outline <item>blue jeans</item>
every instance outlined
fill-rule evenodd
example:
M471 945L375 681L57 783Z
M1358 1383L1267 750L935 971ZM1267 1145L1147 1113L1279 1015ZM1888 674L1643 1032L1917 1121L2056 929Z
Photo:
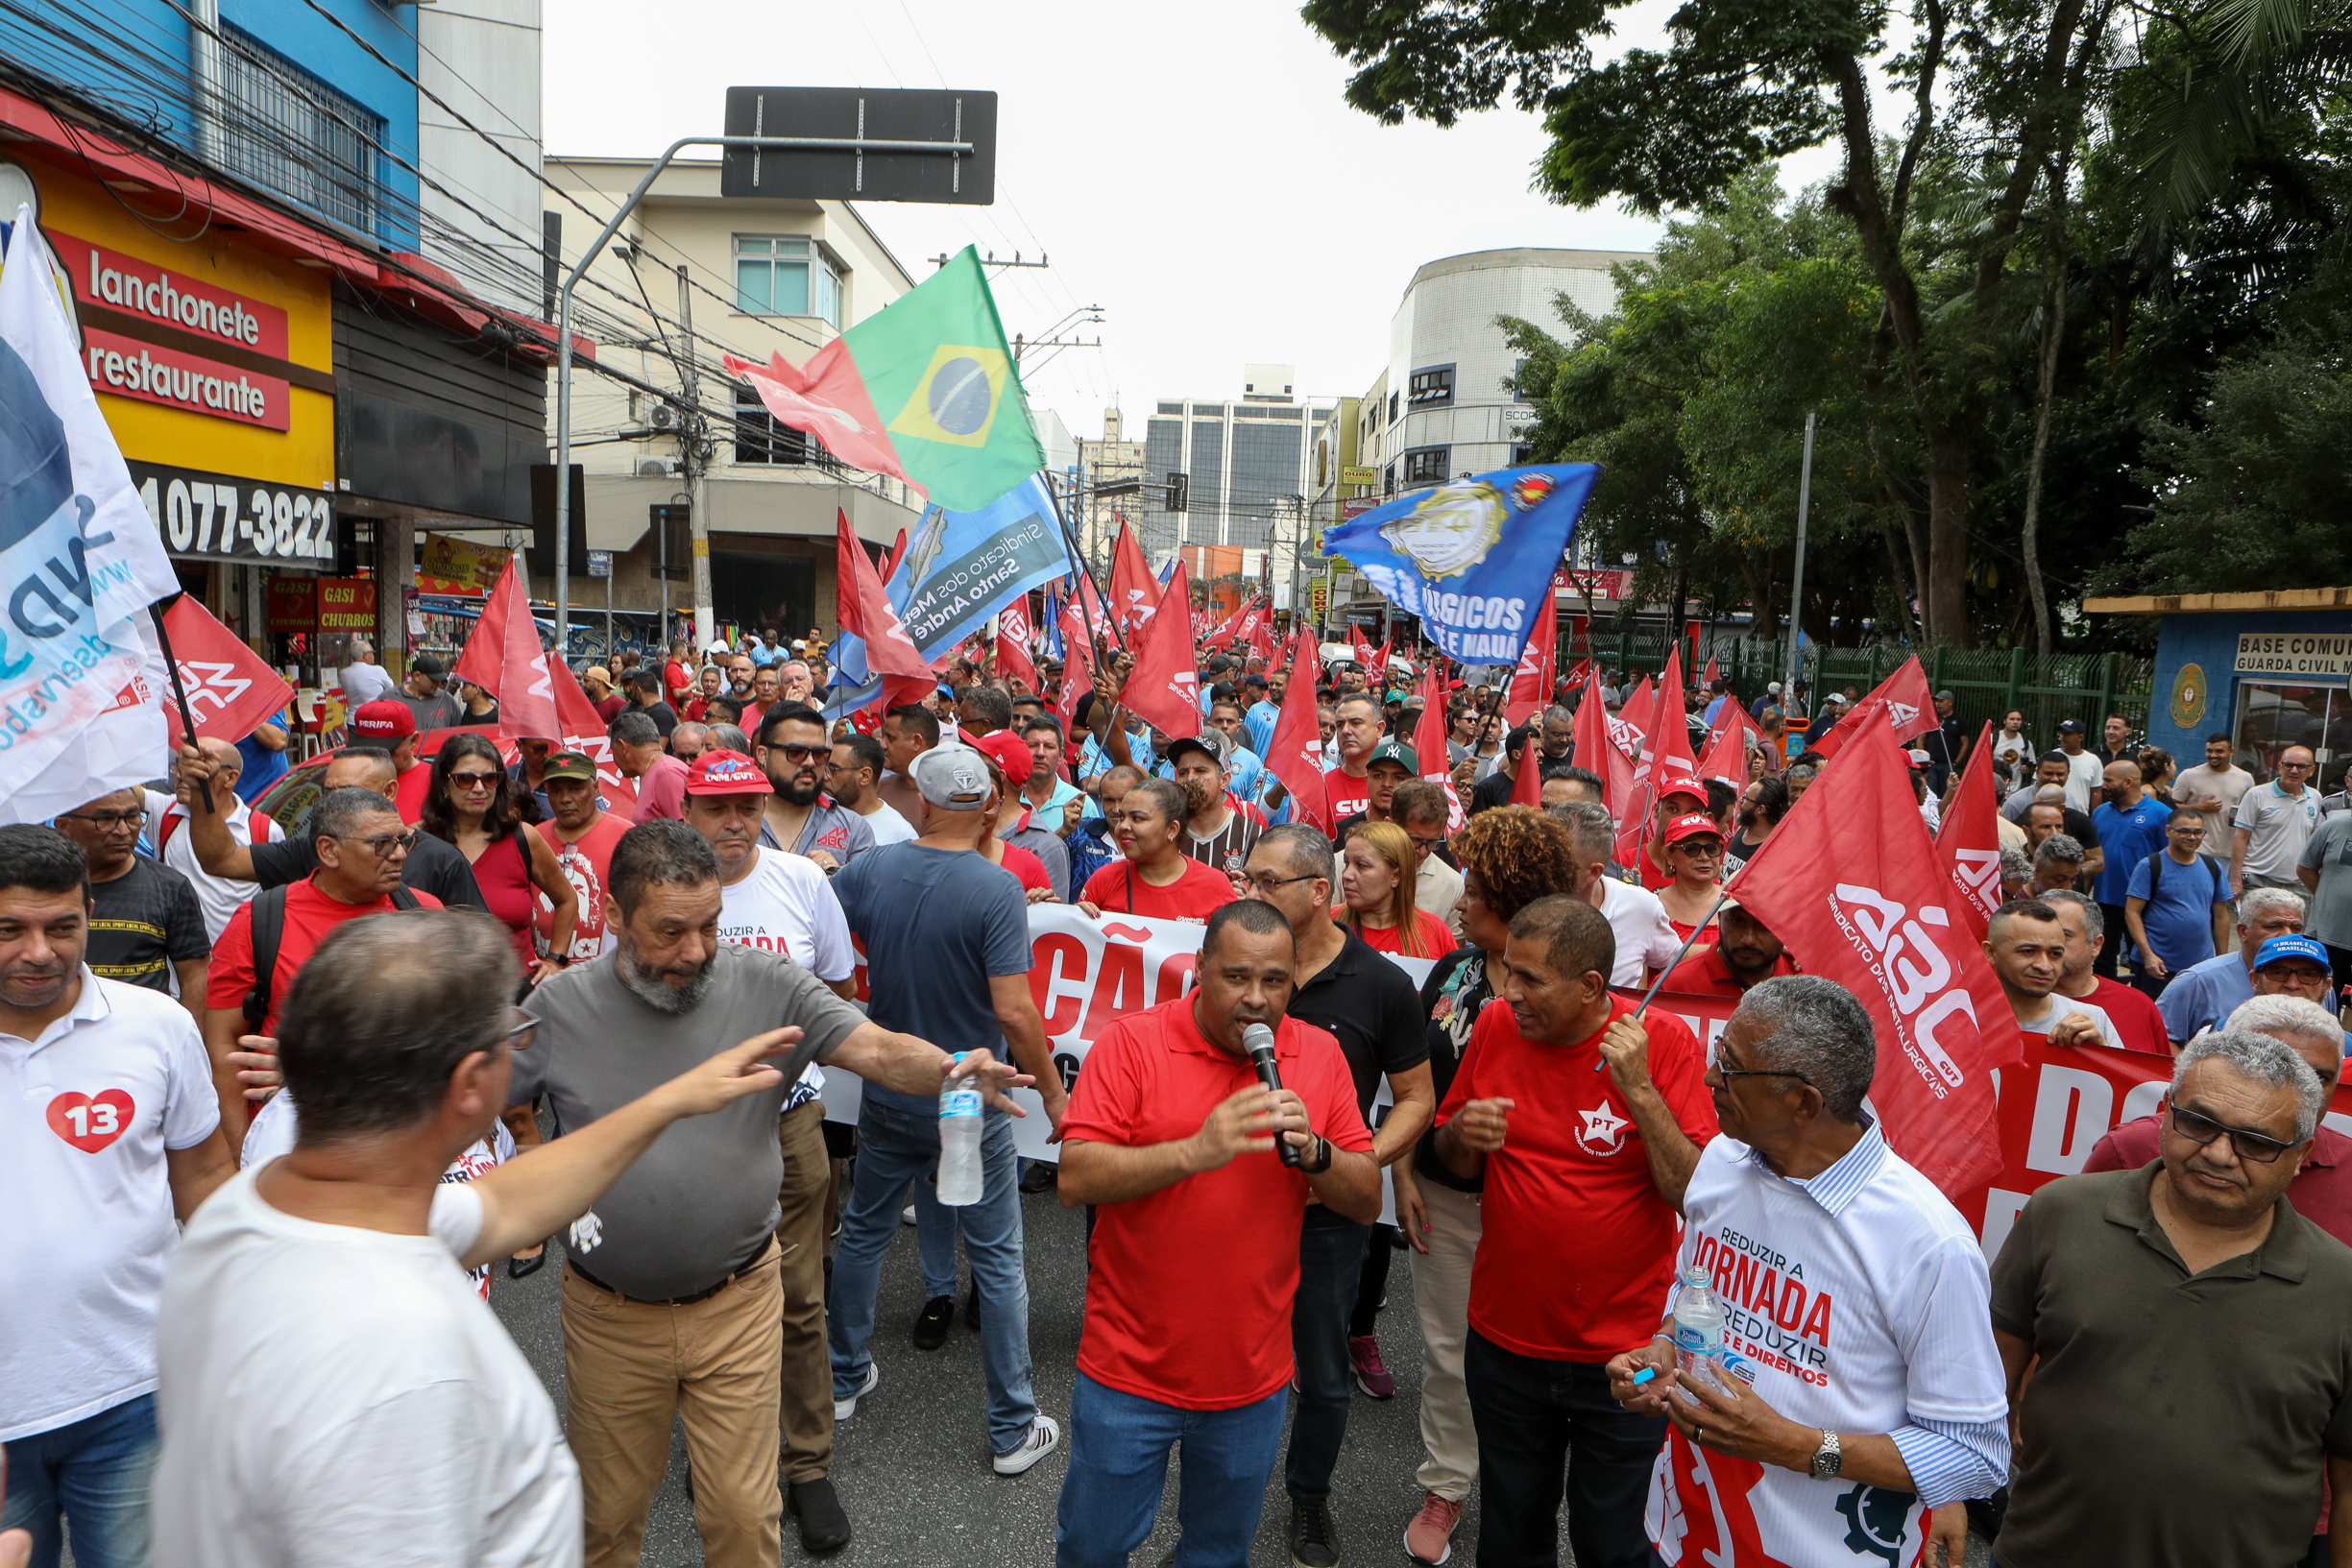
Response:
M1197 1411L1172 1406L1111 1389L1079 1371L1073 1399L1068 1465L1057 1507L1055 1568L1127 1568L1130 1553L1150 1535L1161 1500L1170 1450L1182 1443L1178 1499L1179 1536L1171 1568L1246 1568L1281 1437L1288 1389L1282 1388L1252 1404L1224 1411Z
M932 1170L940 1159L936 1113L904 1111L869 1093L861 1102L855 1173L836 1257L827 1324L836 1398L847 1399L861 1386L871 1362L867 1344L875 1317L881 1259L900 1226L900 1210L909 1183ZM982 1309L982 1351L988 1391L990 1442L995 1454L1008 1454L1026 1438L1035 1416L1028 1329L1029 1304L1013 1132L1008 1115L988 1112L982 1143L983 1188L981 1201L956 1210ZM920 1181L917 1203L935 1202L927 1181Z
M1349 1416L1351 1392L1347 1338L1371 1227L1368 1224L1317 1222L1312 1209L1301 1233L1299 1283L1294 1304L1292 1329L1299 1399L1291 1435L1285 1476L1286 1491L1294 1500L1326 1498Z
M938 1201L934 1182L919 1175L912 1184L920 1268L926 1300L956 1295L958 1272L956 1260L958 1222L957 1210Z
M7 1442L7 1503L0 1514L0 1529L25 1528L33 1534L32 1568L56 1568L61 1554L61 1517L70 1527L77 1568L146 1568L150 1546L149 1489L158 1445L153 1395L148 1393L75 1423Z

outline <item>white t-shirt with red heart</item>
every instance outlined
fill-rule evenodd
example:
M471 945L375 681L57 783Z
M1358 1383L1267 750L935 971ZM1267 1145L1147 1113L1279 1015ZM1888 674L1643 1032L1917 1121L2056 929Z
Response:
M166 1267L180 1241L164 1153L199 1146L218 1128L219 1107L202 1038L186 1009L161 993L103 979L84 966L74 1007L31 1041L0 1031L0 1280L6 1280L6 1308L0 1311L0 1440L12 1440L82 1421L155 1389L154 1323Z

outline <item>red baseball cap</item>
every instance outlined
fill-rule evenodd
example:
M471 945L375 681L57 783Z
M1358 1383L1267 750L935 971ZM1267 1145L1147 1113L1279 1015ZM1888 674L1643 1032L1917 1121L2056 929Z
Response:
M349 727L352 736L367 741L396 742L416 733L417 725L414 713L405 704L394 699L380 698L362 705L352 714Z
M989 758L1006 777L1015 789L1028 783L1033 773L1035 762L1034 752L1021 736L1008 729L996 732L982 738L975 748Z
M1663 843L1670 845L1697 836L1706 835L1722 839L1722 830L1713 819L1703 814L1694 813L1676 818L1667 825L1663 836Z
M691 764L685 792L689 795L715 796L765 795L773 792L771 783L757 763L741 753L722 748L704 752Z
M1703 804L1708 800L1708 792L1705 785L1696 779L1686 775L1663 777L1658 784L1657 798L1661 801L1677 794L1686 795Z

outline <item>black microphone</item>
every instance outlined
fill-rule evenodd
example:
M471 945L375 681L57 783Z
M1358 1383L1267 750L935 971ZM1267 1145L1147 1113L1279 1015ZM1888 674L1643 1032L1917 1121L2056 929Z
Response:
M1268 1090L1280 1091L1282 1085L1275 1058L1275 1038L1272 1029L1261 1024L1250 1024L1244 1028L1242 1040L1262 1083ZM1288 1143L1286 1138L1276 1135L1276 1153L1284 1166L1296 1169L1301 1165L1301 1150Z

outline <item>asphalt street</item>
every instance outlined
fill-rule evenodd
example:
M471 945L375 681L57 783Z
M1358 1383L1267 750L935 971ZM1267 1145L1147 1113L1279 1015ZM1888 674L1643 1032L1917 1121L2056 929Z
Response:
M801 1549L788 1517L784 1531L786 1561L826 1560L843 1568L1049 1564L1063 1469L1085 1273L1081 1213L1063 1209L1051 1192L1024 1199L1027 1262L1031 1288L1031 1347L1039 1407L1065 1425L1065 1447L1018 1478L999 1478L989 1469L979 1334L967 1331L959 1318L943 1349L916 1351L909 1338L922 1299L912 1227L900 1227L884 1263L874 1349L882 1381L838 1429L834 1479L857 1532L851 1546L824 1559L812 1559ZM1418 1431L1419 1342L1407 1261L1393 1268L1380 1343L1399 1387L1393 1400L1375 1401L1357 1394L1337 1476L1334 1509L1345 1561L1408 1564L1401 1541L1406 1522L1420 1506L1414 1474L1422 1455ZM501 1271L491 1291L494 1306L563 1411L558 1270L555 1262L519 1283ZM674 1434L667 1473L650 1513L643 1561L646 1568L680 1568L704 1561L686 1491L683 1435ZM1265 1501L1252 1564L1287 1568L1288 1505L1278 1464ZM1134 1557L1137 1568L1157 1568L1172 1556L1176 1541L1176 1464L1155 1532ZM1475 1498L1455 1537L1458 1563L1474 1557Z

